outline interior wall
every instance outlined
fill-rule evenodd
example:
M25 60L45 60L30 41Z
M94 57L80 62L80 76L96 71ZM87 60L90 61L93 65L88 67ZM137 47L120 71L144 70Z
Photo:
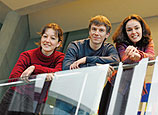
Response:
M0 23L2 23L2 25L8 12L12 10L9 8L4 4L0 1Z
M155 17L152 17L145 19L147 23L148 23L151 30L152 38L154 42L154 46L156 57L158 54L158 16L153 16Z
M0 33L0 55L1 53L0 60L0 79L8 79L9 77L9 75L15 64L20 54L24 49L26 45L27 41L29 37L29 33L28 20L27 16L20 16L16 13L12 11L8 13L5 19L2 27Z

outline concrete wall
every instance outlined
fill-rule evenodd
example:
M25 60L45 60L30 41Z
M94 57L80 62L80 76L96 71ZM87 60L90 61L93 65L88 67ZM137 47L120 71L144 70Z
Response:
M0 32L0 67L0 80L3 79L8 79L9 75L15 64L20 54L24 49L29 38L29 33L28 20L27 16L21 16L16 13L12 11L8 13L3 23L3 25Z
M6 6L6 5L1 2L1 0L0 1L0 23L2 23L2 25L8 12L12 10Z
M1 28L5 19L6 16L9 11L11 11L9 8L0 1L0 31L1 29Z

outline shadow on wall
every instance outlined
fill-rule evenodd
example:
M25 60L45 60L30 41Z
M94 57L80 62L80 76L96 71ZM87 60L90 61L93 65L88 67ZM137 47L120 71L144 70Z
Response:
M29 40L28 41L26 46L24 50L25 51L33 49L38 47L35 43L39 41L40 41L40 37L38 38L33 38Z
M2 27L2 26L1 22L0 25L0 31Z

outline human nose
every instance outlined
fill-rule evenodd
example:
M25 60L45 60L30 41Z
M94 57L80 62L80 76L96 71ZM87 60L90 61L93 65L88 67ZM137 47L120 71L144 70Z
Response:
M46 40L46 42L50 42L50 37L47 37Z
M99 33L99 31L97 29L95 32L95 35L98 35Z
M132 33L136 33L136 30L134 29L133 28Z

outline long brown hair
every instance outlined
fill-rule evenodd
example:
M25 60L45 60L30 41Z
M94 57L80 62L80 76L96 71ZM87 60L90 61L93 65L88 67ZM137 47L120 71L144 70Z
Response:
M133 19L138 21L141 25L142 29L142 38L138 43L137 41L136 46L141 47L146 47L148 45L152 38L151 37L151 31L148 25L143 18L138 15L134 14L133 14L129 16L124 19L120 24L114 33L112 37L114 43L119 43L117 44L122 43L123 43L127 45L133 45L133 42L129 39L127 34L126 32L126 28L125 28L128 21Z

